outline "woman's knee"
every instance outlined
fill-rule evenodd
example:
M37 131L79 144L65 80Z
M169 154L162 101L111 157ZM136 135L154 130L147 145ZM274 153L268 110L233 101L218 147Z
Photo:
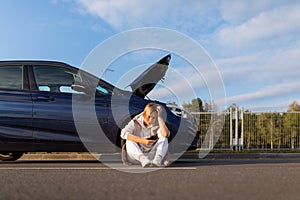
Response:
M164 142L168 140L168 138L162 137L157 140L160 141Z

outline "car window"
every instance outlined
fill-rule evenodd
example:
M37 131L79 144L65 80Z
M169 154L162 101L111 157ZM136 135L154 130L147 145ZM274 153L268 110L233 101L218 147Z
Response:
M62 67L50 66L33 66L33 70L37 86L39 91L59 92L66 93L77 93L82 94L85 92L74 90L74 83L78 84L82 83L82 79L80 75L76 73L78 72L77 71Z
M107 88L105 86L99 85L96 87L96 93L99 95L111 95L112 93L112 91L111 91Z
M89 87L91 88L91 92L95 92L96 95L101 96L109 96L114 95L115 92L114 91L113 92L114 88L108 84L104 82L100 79L94 76L92 76L87 73L88 74L84 74L86 78L87 82L89 82Z
M13 89L23 89L23 67L21 66L0 66L0 88Z

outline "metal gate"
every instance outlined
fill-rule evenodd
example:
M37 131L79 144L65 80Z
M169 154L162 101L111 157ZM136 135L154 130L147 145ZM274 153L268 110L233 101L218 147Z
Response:
M225 117L224 126L221 135L216 136L212 135L209 142L216 145L212 148L217 149L244 150L243 149L249 150L251 149L278 150L287 149L291 150L296 149L300 149L300 112L255 112L245 111L242 109L231 107L230 110L223 113ZM207 112L194 112L193 114L196 118L198 122L198 127L200 134L199 146L200 148L211 124L211 116L217 113Z

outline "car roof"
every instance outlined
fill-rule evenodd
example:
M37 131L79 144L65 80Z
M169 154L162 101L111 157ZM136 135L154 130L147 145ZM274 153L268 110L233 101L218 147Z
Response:
M2 65L5 64L12 65L16 64L29 65L38 65L36 64L45 65L62 65L74 67L66 63L58 61L42 60L7 60L5 61L0 61L1 66Z

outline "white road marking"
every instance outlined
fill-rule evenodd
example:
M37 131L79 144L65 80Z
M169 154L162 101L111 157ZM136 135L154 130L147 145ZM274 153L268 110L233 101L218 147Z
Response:
M195 170L198 168L192 167L176 167L158 168L146 168L134 167L136 168L130 167L117 167L113 168L103 167L1 167L0 170L148 170L146 171L151 170Z

